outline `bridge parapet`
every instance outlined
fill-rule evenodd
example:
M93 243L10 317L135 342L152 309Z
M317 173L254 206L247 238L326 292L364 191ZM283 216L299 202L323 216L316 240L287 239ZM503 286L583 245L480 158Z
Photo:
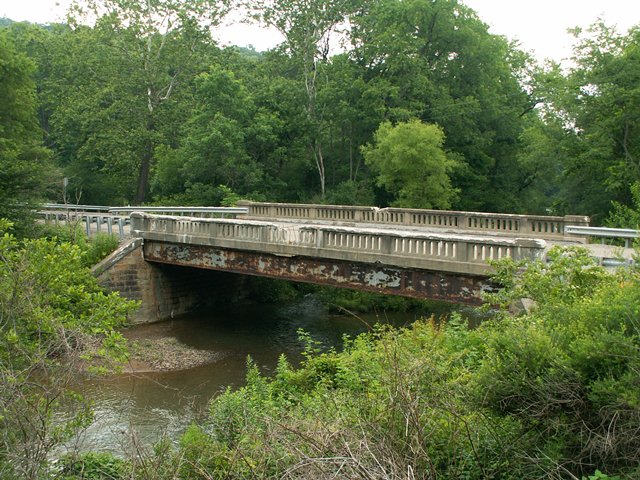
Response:
M394 230L394 231L362 227L344 227L302 224L298 225L250 220L186 218L132 213L132 223L133 235L142 237L147 240L177 244L200 245L235 250L261 252L279 256L325 258L366 263L377 263L402 267L486 276L490 269L487 260L509 257L517 259L542 257L546 243L542 240L511 238L491 238L457 234Z
M550 240L560 240L585 241L575 235L568 237L564 227L571 226L589 226L589 217L572 215L560 216L525 215L473 212L413 209L387 208L382 209L375 207L303 204L263 203L242 201L237 205L248 209L247 218L260 219L278 219L310 221L316 220L338 222L404 226L409 227L424 227L474 233L490 234L515 237L532 237Z

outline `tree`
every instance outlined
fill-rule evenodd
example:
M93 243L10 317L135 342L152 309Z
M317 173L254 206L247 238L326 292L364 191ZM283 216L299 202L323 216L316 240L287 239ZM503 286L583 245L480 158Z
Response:
M224 185L241 194L249 193L257 187L262 177L260 165L250 156L248 145L250 137L255 137L254 132L260 129L260 116L247 89L232 72L214 64L207 72L198 76L196 80L196 105L193 114L183 129L184 135L181 147L175 150L165 150L160 157L154 182L154 191L165 196L185 192L184 198L187 203L208 204L219 204L220 185Z
M313 0L309 1L287 0L261 0L243 2L251 15L269 26L276 28L285 37L284 49L290 54L298 69L298 74L303 82L305 94L305 110L308 129L307 148L314 161L320 184L321 197L324 197L326 185L326 172L322 136L322 130L324 126L324 114L318 107L318 77L321 67L328 59L332 36L340 24L346 21L349 15L354 12L357 3L352 0Z
M440 125L446 134L445 148L460 156L459 167L452 174L452 183L463 192L456 204L456 208L506 211L515 209L519 178L515 160L519 148L524 116L531 115L531 99L518 78L524 62L517 49L504 38L489 33L487 25L480 20L475 12L456 0L382 0L367 3L360 13L352 17L352 59L366 71L365 80L379 90L386 106L386 118L392 121L406 121L411 118Z
M393 126L390 122L383 123L374 135L375 145L365 147L363 151L366 163L378 174L377 183L395 194L396 198L392 206L415 208L449 208L457 192L451 185L449 174L456 162L444 152L443 147L445 138L442 130L438 125L425 124L416 119Z
M23 220L28 213L32 202L42 198L51 170L49 166L50 153L42 144L42 134L37 123L35 85L31 77L35 67L27 57L16 50L6 31L0 30L0 97L2 104L0 111L0 216L14 220Z
M601 218L611 207L611 200L628 205L632 202L631 186L640 180L640 28L631 29L625 36L620 34L600 21L584 32L578 29L573 32L579 40L574 49L574 66L550 100L556 115L565 126L566 142L574 145L572 158L564 165L565 207L571 212L595 215Z
M228 0L206 0L195 2L186 2L170 0L147 0L143 2L132 2L125 0L79 0L72 5L70 16L73 25L88 18L97 18L96 29L103 34L103 40L109 47L109 54L121 59L121 73L126 75L127 83L125 87L130 93L143 116L139 121L142 126L141 143L134 168L138 170L134 202L143 203L148 193L151 171L154 164L156 147L163 142L158 128L163 114L162 107L169 105L177 90L195 76L199 50L210 43L210 29L218 24L226 13L229 6Z

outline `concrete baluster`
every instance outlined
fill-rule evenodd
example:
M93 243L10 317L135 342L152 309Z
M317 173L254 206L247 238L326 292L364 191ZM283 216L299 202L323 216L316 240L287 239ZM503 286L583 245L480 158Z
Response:
M457 221L457 228L461 230L468 230L470 227L469 222L470 224L470 220L469 215L468 215L464 213L458 213L460 214L456 215Z
M470 242L462 241L457 241L455 249L455 257L456 261L463 262L467 262L473 259L472 252L471 255L469 251L472 247L472 244Z

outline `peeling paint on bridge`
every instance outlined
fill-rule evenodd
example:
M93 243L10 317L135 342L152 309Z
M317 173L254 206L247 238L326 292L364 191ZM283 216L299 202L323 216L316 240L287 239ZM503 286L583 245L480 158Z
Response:
M481 302L480 291L494 290L486 277L456 274L381 265L297 256L281 256L264 253L226 249L211 246L178 244L146 240L144 244L144 257L146 261L175 265L201 268L268 277L293 281L327 285L417 298L438 300L478 306Z

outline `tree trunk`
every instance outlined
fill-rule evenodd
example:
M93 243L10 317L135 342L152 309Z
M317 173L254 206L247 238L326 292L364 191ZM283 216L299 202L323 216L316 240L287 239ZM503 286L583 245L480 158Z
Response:
M150 114L147 120L147 138L145 142L144 151L141 161L138 176L136 194L134 201L136 205L140 205L144 203L149 189L149 180L151 167L154 155L154 146L152 138L155 127L154 121L152 115Z
M152 153L153 147L149 140L149 145L146 146L144 155L141 162L138 177L136 194L134 203L139 206L144 203L148 191L150 170L152 158Z

